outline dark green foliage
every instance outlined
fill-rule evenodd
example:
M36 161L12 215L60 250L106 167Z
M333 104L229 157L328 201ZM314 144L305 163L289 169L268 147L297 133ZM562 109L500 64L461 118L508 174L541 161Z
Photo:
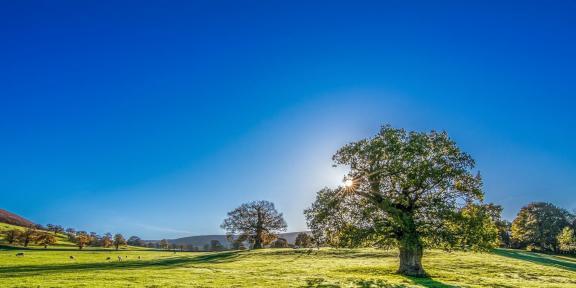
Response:
M126 245L126 241L122 234L116 234L114 235L113 244L116 250L119 250L119 247L125 245Z
M302 232L300 234L299 232L295 240L295 245L301 248L307 248L312 246L313 244L313 240L311 236L306 233Z
M4 237L8 244L14 244L19 241L21 233L22 232L18 229L10 229L4 233Z
M221 241L215 240L211 240L210 243L210 251L221 251L225 250L224 246L219 242Z
M569 226L572 222L573 216L566 210L549 203L538 202L536 203L531 203L521 209L517 216L512 223L511 231L513 240L519 248L527 248L553 252L558 251L558 242L557 237L564 227Z
M133 246L145 246L145 244L143 240L140 237L136 236L132 236L127 240L127 244Z
M278 238L272 242L270 247L273 248L288 248L289 246L287 240L283 238Z
M384 126L376 136L346 145L335 154L333 159L337 165L344 165L350 168L346 187L321 190L311 208L305 211L306 218L316 240L329 245L343 247L375 246L380 247L393 245L400 248L400 273L418 276L425 275L421 262L423 247L440 247L448 249L461 248L479 250L488 249L496 243L497 232L492 215L493 209L481 203L483 197L481 175L473 175L474 161L468 154L461 151L446 133L433 131L429 133L411 132Z

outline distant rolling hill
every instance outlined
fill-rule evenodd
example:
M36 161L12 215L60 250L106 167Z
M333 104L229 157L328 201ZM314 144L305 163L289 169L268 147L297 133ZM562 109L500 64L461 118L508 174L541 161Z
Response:
M229 247L231 244L226 237L226 235L201 235L199 236L192 236L175 239L168 240L169 243L179 245L192 245L201 248L205 245L210 243L211 240L217 240L226 247ZM289 243L294 244L295 240L297 236L300 232L290 232L288 233L281 233L278 237L286 239ZM160 240L149 240L148 242L156 242Z
M0 223L5 223L18 226L22 226L24 227L34 225L34 223L20 216L5 210L1 209L0 210Z

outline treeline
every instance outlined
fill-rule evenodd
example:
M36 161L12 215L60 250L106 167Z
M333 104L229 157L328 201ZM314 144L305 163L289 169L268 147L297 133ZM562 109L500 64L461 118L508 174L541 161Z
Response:
M521 209L512 223L508 223L506 233L501 233L510 237L503 237L503 243L506 247L525 249L532 251L547 252L567 254L576 254L576 237L575 233L576 227L576 216L566 210L549 203L541 202L537 202L526 205Z
M200 246L189 244L181 244L171 243L165 239L158 241L149 241L144 247L174 251L187 251L191 252L202 251L209 251L213 252L216 251L239 250L253 249L254 243L249 241L240 241L234 240L228 245L224 245L218 240L210 240L210 242ZM263 241L263 247L270 248L308 248L313 246L314 242L312 237L306 233L302 232L297 235L294 245L290 243L285 239L277 236L271 237Z
M73 228L64 229L61 225L48 224L45 227L40 225L33 225L20 229L16 228L8 230L3 233L4 239L9 245L20 245L27 248L31 243L46 247L57 244L59 237L65 237L70 242L75 244L80 250L86 247L96 247L109 248L113 247L117 250L126 245L135 246L140 246L144 247L146 244L139 236L131 236L127 241L121 233L114 234L108 233L101 235L94 232L77 231Z

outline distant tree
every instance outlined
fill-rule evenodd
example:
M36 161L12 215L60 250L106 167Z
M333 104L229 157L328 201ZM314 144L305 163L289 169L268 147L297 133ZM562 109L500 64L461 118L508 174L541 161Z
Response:
M113 244L112 234L110 233L105 233L100 240L100 245L105 248L108 248L112 246Z
M576 251L576 235L573 228L569 227L564 227L557 237L557 239L559 246L559 251L563 253L575 253Z
M74 243L76 240L76 230L73 228L70 228L66 229L66 235L69 241Z
M114 237L113 244L116 250L119 250L119 247L125 245L126 245L126 241L122 234L118 234L120 233L114 235Z
M90 232L90 246L94 246L95 247L100 246L101 242L101 237L95 232Z
M79 231L75 236L75 242L77 247L78 245L79 250L81 250L86 246L90 244L91 240L91 238L89 234L83 231Z
M143 240L140 237L136 236L132 236L127 240L127 244L133 246L144 246L145 244Z
M27 247L28 246L30 242L34 241L35 237L37 236L37 231L35 227L33 226L29 226L31 227L28 227L19 235L20 241L23 245L25 247Z
M49 245L54 245L57 241L56 237L52 234L44 232L39 232L36 236L34 240L36 244L43 246L44 246L45 250Z
M222 245L220 241L216 240L211 240L210 243L210 250L213 251L220 251L224 250L224 246Z
M301 232L299 233L298 233L294 244L299 247L303 248L307 248L312 246L312 241L311 237L307 233Z
M18 229L11 229L5 232L4 233L4 237L7 242L12 245L12 244L16 243L20 240L20 236L22 232Z
M271 248L288 248L288 243L286 239L282 238L278 238L271 243Z
M454 235L463 231L484 232L476 227L458 228L459 225L486 223L479 213L484 211L479 206L461 207L462 202L483 205L482 181L480 175L473 173L475 163L471 156L462 151L445 132L410 132L384 125L376 136L345 145L333 157L335 164L350 167L344 187L336 189L324 189L319 192L315 203L305 213L308 223L317 241L344 247L375 246L379 247L394 246L399 248L400 263L398 273L418 277L427 276L421 262L425 246L455 249L465 245L469 249L486 249L486 235ZM478 239L484 243L474 243Z
M62 226L53 224L47 224L46 226L46 230L47 230L54 233L56 236L56 234L64 232L64 228Z
M210 245L211 244L207 243L203 245L203 251L210 251Z
M65 231L63 227L60 225L55 225L53 229L53 231L55 235L59 233L63 233Z
M569 226L572 215L565 210L549 203L539 202L531 203L521 209L512 224L511 231L512 239L521 247L535 247L541 250L548 251L558 251L558 241L557 237L564 227Z
M169 244L167 240L166 239L162 239L159 243L160 248L163 249L167 249L169 248Z
M227 230L227 235L230 240L234 240L235 235L239 235L236 241L249 241L254 243L253 248L257 249L261 248L266 244L270 242L277 237L277 233L286 230L287 224L283 218L282 213L278 213L275 208L273 203L266 201L256 201L244 204L232 211L228 213L228 218L225 219L220 228Z
M231 245L231 249L234 250L245 250L246 248L243 242L241 241L232 241Z

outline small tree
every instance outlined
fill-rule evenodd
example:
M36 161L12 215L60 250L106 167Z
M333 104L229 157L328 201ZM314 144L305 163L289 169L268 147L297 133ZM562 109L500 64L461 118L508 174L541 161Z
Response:
M24 245L22 246L26 247L28 246L30 242L34 241L34 240L37 235L37 231L35 227L33 226L27 228L19 235L20 237L20 242Z
M559 250L564 253L575 253L576 251L576 236L573 229L569 227L565 227L560 233L557 237L557 239L559 246Z
M159 247L162 249L167 249L169 248L169 244L167 240L166 239L162 239L159 243Z
M86 232L82 231L80 233L79 231L75 237L75 242L79 249L80 250L81 250L86 246L90 244L91 240L91 238Z
M132 236L127 240L127 244L133 246L144 246L145 244L143 240L140 237L136 236Z
M287 240L283 238L278 238L272 242L271 247L272 248L288 248L289 246Z
M107 248L108 248L113 245L112 235L111 233L107 233L101 238L100 242L102 247Z
M60 225L55 225L53 229L54 235L57 235L59 233L63 233L65 231L63 227Z
M297 236L295 240L295 245L302 248L307 248L312 246L312 240L310 236L306 233L302 232L300 232Z
M220 241L216 240L211 240L210 243L210 250L213 251L220 251L224 250L224 246L222 245Z
M100 246L101 242L101 237L95 232L90 232L90 244L88 245L95 247Z
M39 245L44 246L45 250L49 245L53 245L56 244L57 240L55 236L53 234L44 232L39 232L35 238L35 243Z
M241 241L232 241L231 246L232 250L245 250L246 248L243 242Z
M11 245L19 241L20 237L22 232L20 230L16 229L12 229L7 231L4 233L5 240Z
M220 228L227 230L228 239L235 241L250 241L254 243L254 249L259 249L276 238L278 232L286 230L287 224L283 218L282 213L278 213L275 208L273 203L266 201L256 201L244 204L232 211L228 213L228 218L226 218ZM233 239L235 235L239 235L237 239Z
M126 241L122 234L115 234L113 244L116 250L119 250L119 247L125 245L126 245Z

